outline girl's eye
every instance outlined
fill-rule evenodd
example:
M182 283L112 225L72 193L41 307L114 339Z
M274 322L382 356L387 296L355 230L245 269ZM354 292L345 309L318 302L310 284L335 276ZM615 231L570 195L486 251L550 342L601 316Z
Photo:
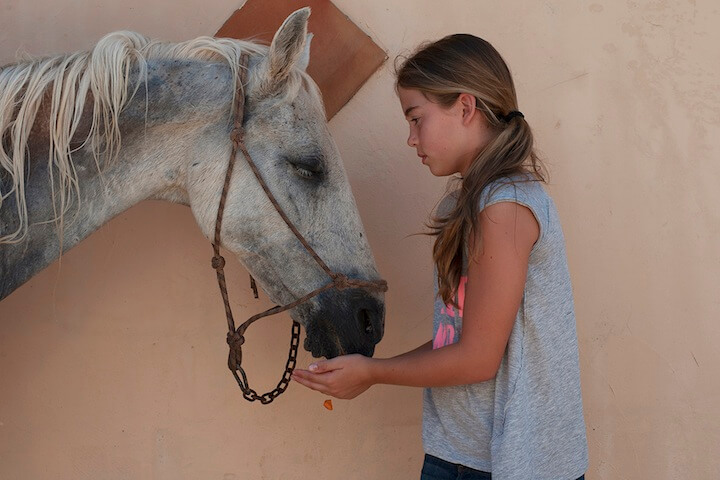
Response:
M417 118L411 118L410 121L412 124L417 125L418 121L419 121L419 117L415 117Z

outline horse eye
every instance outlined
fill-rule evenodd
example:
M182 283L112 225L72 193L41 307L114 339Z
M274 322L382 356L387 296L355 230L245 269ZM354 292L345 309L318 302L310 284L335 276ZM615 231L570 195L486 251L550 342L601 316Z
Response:
M300 176L304 178L311 179L314 177L315 173L312 171L308 169L298 165L293 165L295 172Z
M286 159L296 174L302 178L308 180L318 181L322 179L323 175L323 170L321 158L308 156L306 157L291 159Z

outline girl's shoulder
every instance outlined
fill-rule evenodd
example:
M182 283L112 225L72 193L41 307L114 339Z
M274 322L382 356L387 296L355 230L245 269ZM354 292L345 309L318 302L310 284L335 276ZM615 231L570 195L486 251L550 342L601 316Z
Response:
M539 180L535 176L528 173L499 177L484 187L478 199L478 212L491 205L505 201L512 201L526 206L534 210L545 210L552 201L543 186L543 182ZM436 215L443 216L448 214L457 204L460 194L460 187L446 193L438 203L435 209Z
M532 210L547 208L550 198L544 188L541 181L534 176L528 173L501 177L488 184L483 190L479 199L479 210L481 211L485 208L496 203L510 201L518 203L528 207Z

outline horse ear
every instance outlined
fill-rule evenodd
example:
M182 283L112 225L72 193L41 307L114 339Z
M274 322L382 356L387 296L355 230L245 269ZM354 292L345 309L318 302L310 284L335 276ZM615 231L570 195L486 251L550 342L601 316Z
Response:
M297 67L305 72L309 64L310 58L310 52L311 42L313 37L313 33L307 33L306 39L303 51L298 61Z
M275 90L284 83L293 68L300 65L300 61L306 49L307 24L310 13L310 7L305 7L294 12L285 20L276 33L273 39L263 66L264 86L269 90Z

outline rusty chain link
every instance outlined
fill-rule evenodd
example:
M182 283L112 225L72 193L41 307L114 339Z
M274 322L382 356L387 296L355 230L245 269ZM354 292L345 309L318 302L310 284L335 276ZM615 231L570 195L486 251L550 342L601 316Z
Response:
M298 322L293 321L292 326L290 348L288 358L283 376L274 390L261 395L257 393L254 389L250 388L245 371L239 364L237 369L230 369L237 382L242 392L245 399L251 402L255 401L259 401L263 404L269 404L276 398L286 390L290 382L292 373L296 365L297 355L300 337L300 326Z

